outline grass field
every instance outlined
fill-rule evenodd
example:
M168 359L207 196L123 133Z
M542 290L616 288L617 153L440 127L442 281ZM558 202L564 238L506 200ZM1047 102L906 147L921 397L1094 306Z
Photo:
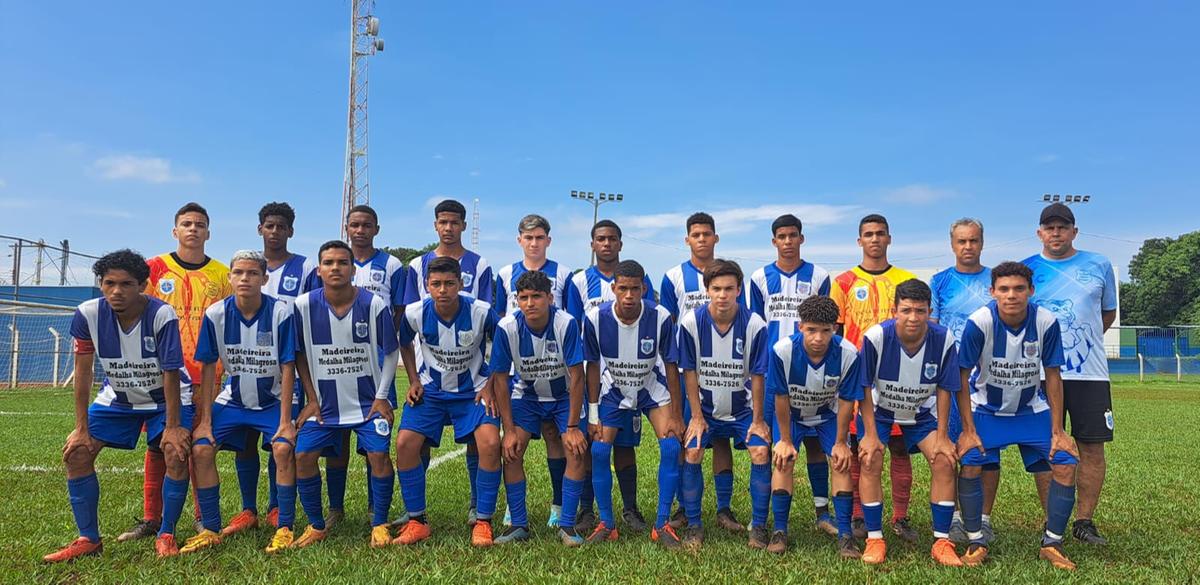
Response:
M72 425L70 393L64 389L0 391L0 550L0 582L249 583L308 582L322 577L337 582L542 582L567 578L575 582L630 580L637 582L763 581L784 582L939 582L966 578L988 582L1040 582L1175 583L1199 581L1200 503L1200 450L1191 433L1176 430L1200 428L1200 383L1120 381L1114 386L1117 442L1110 446L1108 479L1097 521L1111 543L1107 548L1089 548L1070 540L1066 550L1080 566L1075 574L1058 573L1037 559L1036 543L1042 520L1032 479L1021 470L1016 450L1006 453L1002 485L993 521L999 536L989 563L980 569L947 570L935 566L929 556L928 471L918 460L911 517L924 536L920 546L906 546L889 537L889 563L877 569L838 559L832 541L812 530L807 484L801 470L791 526L792 548L782 559L747 548L743 539L720 533L711 521L712 488L706 489L707 543L699 555L661 551L645 535L623 534L617 543L565 550L544 523L550 495L540 443L530 448L530 516L537 536L526 546L472 550L463 522L467 505L463 458L453 456L430 473L429 498L435 537L429 542L410 549L369 550L362 463L352 462L347 502L350 519L317 547L273 558L261 552L272 532L265 528L229 539L218 549L160 562L155 558L151 539L118 545L114 537L141 514L141 452L104 451L98 463L102 489L100 519L107 546L103 556L67 565L43 566L39 557L75 538L59 454L62 442ZM648 439L639 451L640 507L651 518L655 504L657 453ZM226 519L240 506L231 455L221 457L223 514ZM741 518L748 518L747 459L739 455L734 506ZM189 502L178 532L181 539L192 535ZM457 450L448 439L434 456ZM266 503L266 480L260 481L260 506Z

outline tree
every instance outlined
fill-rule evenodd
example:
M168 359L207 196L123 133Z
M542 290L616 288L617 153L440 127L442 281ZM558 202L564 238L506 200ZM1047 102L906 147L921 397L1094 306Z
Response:
M427 245L420 249L415 249L403 247L383 247L380 249L400 259L406 266L414 259L437 248L437 241Z
M1195 231L1175 238L1161 238L1147 239L1130 263L1129 272L1130 282L1121 285L1121 320L1123 324L1132 325L1166 326L1176 324L1200 324L1200 231Z

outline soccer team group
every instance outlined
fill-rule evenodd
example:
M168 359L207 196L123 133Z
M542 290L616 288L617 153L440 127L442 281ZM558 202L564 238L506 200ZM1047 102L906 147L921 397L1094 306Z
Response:
M154 536L158 556L196 552L264 522L276 528L266 552L317 545L345 515L346 481L352 442L365 460L371 547L418 544L432 536L425 493L431 453L448 425L467 453L470 540L475 546L508 545L531 539L524 457L530 440L543 439L553 496L548 520L565 546L594 545L619 538L612 494L616 475L625 532L644 532L664 548L696 550L704 543L702 462L709 449L718 527L745 535L751 548L786 552L796 461L803 450L818 530L828 533L841 556L876 565L885 561L882 471L889 453L893 535L907 542L920 540L907 515L913 478L910 455L920 453L929 464L933 560L947 566L977 566L987 559L1001 450L1014 444L1036 481L1046 517L1038 554L1057 568L1075 568L1062 548L1071 514L1078 541L1104 544L1092 520L1104 475L1104 444L1112 439L1113 418L1102 335L1116 315L1112 265L1100 255L1074 249L1075 217L1068 207L1056 203L1043 209L1037 230L1044 249L1024 261L982 266L983 224L967 217L950 225L955 264L925 282L888 262L890 228L884 216L869 214L858 224L862 264L836 277L800 257L804 226L796 216L782 215L770 226L777 259L746 277L737 263L716 258L717 226L710 214L694 213L683 227L691 258L666 272L657 293L640 263L621 259L621 227L605 219L590 230L596 265L574 273L547 257L551 224L538 214L521 219L516 237L524 258L496 269L461 242L467 210L448 199L433 210L437 247L406 265L374 244L381 228L373 208L357 206L344 217L348 241L329 241L310 259L288 250L296 214L286 203L267 203L258 215L262 249L237 251L228 266L205 255L210 216L200 204L188 203L175 216L176 251L147 260L132 250L112 251L92 267L103 296L80 304L73 319L75 423L63 449L69 498L80 537L44 560L55 563L102 552L95 461L102 448L134 449L145 434L144 517L117 541ZM644 414L653 428L659 451L657 507L649 524L637 506L637 447ZM233 450L243 509L223 525L216 458L220 450ZM734 449L748 450L749 524L734 515ZM197 533L179 546L174 535L191 484ZM265 519L258 516L259 449L267 451L270 501ZM497 535L492 525L502 482L508 507ZM398 480L405 512L393 522L390 507ZM398 394L395 374L402 365L412 385ZM297 499L309 524L295 536ZM91 394L97 361L104 378L93 401Z

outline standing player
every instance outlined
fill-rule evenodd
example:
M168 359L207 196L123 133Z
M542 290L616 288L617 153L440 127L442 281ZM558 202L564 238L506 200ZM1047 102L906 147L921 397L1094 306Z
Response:
M565 309L581 323L587 311L615 299L612 285L623 246L621 228L611 220L605 219L596 223L591 230L591 247L596 257L596 265L572 275L564 295ZM643 532L648 528L637 502L637 461L635 449L641 442L642 417L629 410L630 420L623 424L613 444L613 461L619 489L623 504L622 519L630 531L637 533ZM590 514L590 499L585 495L583 502L588 508L576 517L576 527L592 524L586 516ZM653 287L650 279L646 276L643 299L651 301L655 300ZM585 486L585 492L590 492L589 481Z
M858 243L864 252L861 264L837 276L830 295L840 307L839 323L843 337L861 348L863 335L867 329L892 317L895 305L894 292L897 285L907 280L917 278L910 272L891 265L887 257L887 250L891 243L890 227L883 215L871 214L860 219ZM915 543L919 535L909 526L907 512L911 496L912 475L911 460L899 427L892 428L889 439L891 492L893 514L891 524L893 532L907 542ZM855 483L854 520L856 537L865 537L863 526L863 513L858 491L859 479L859 463L856 450L852 450L851 471ZM852 440L857 437L852 423Z
M547 249L551 245L550 224L546 218L536 214L531 214L522 218L518 225L517 242L523 253L523 260L499 268L496 279L495 308L498 315L502 316L517 309L515 283L524 272L536 270L546 273L552 283L552 302L555 307L564 308L564 293L572 271L547 257ZM551 527L557 526L562 507L562 479L566 466L566 458L563 445L554 424L544 424L542 433L547 453L547 465L552 485L552 504L547 524Z
M1106 473L1105 443L1113 441L1114 423L1108 365L1103 343L1103 334L1114 324L1117 314L1117 287L1113 268L1109 260L1101 255L1076 249L1072 244L1078 233L1073 212L1063 204L1053 203L1041 212L1038 234L1043 244L1042 253L1023 260L1033 271L1036 290L1032 300L1056 314L1061 328L1065 362L1062 370L1063 404L1065 412L1070 418L1070 429L1079 449L1078 484L1078 506L1072 532L1077 539L1089 544L1102 545L1108 543L1099 533L1092 519L1098 504Z
M486 345L495 335L497 316L488 303L459 294L462 285L459 263L454 258L442 257L430 262L426 269L426 287L431 297L407 308L399 327L400 350L410 385L396 443L399 480L409 519L392 543L410 545L429 538L431 533L426 515L426 470L420 460L421 449L427 441L438 447L445 425L453 425L455 442L475 441L479 451L480 465L476 480L477 520L472 529L472 545L483 547L493 544L491 518L495 510L501 476L499 422L477 398L487 386L489 372L485 361ZM414 340L422 354L419 371L413 348Z
M467 225L465 217L466 210L462 203L447 198L434 207L434 227L438 237L438 244L435 249L412 260L408 268L404 299L405 305L421 301L430 296L425 286L428 264L438 257L450 257L459 261L462 272L462 286L461 293L491 304L493 300L494 284L491 267L485 259L475 252L465 248L462 243L462 235ZM476 504L475 481L478 468L478 452L474 443L469 443L465 457L471 491L468 524L474 526ZM423 447L421 458L425 466L430 459L430 450L428 444ZM408 519L402 516L396 521L401 524Z
M177 315L187 377L185 381L190 388L191 381L200 380L201 364L193 358L204 311L210 305L232 293L228 278L228 266L205 255L205 245L210 236L208 212L198 203L190 202L181 207L175 215L172 234L178 242L177 251L148 259L150 273L145 292L171 305ZM144 463L143 504L143 518L130 529L117 537L118 542L151 536L158 531L159 517L163 504L161 499L165 463L161 451L147 450ZM191 391L186 391L182 396L185 406L191 406ZM199 520L199 509L197 504L195 517ZM250 526L242 525L240 530Z
M530 440L540 436L543 423L548 422L555 425L563 439L567 461L565 480L578 484L585 479L584 458L587 452L587 441L579 426L583 404L584 381L582 339L578 322L564 311L551 305L551 280L541 271L528 271L518 278L516 287L519 309L500 320L492 349L490 367L495 398L504 426L503 444L505 489L511 521L504 533L495 539L498 544L528 540L530 536L526 508L526 477L524 471L524 453ZM574 518L574 509L563 510L562 519ZM513 374L510 387L510 370Z
M307 402L319 406L316 416L301 423L296 440L296 485L300 501L310 524L291 547L306 547L323 540L328 533L322 508L320 471L316 462L325 448L345 449L344 433L355 432L358 450L365 453L370 466L372 491L372 528L369 541L371 547L384 547L390 542L388 516L394 488L394 469L389 455L393 410L387 396L393 390L397 363L397 339L389 301L352 284L355 270L353 251L346 243L336 240L324 243L318 251L319 273L324 287L297 298L293 315L296 334L295 363L306 393Z
M931 549L931 557L944 566L963 566L949 535L954 510L956 450L946 435L950 404L960 387L954 338L943 326L929 322L931 294L928 285L918 279L901 282L895 289L895 318L869 328L863 336L861 357L864 384L872 388L860 401L858 429L862 464L861 495L868 536L862 558L866 564L881 564L887 556L882 530L882 461L884 446L879 440L897 424L901 430L901 439L908 451L923 453L930 466L930 507L935 541Z
M102 553L98 516L100 487L94 463L104 446L129 450L136 448L139 435L144 428L149 448L165 456L167 471L162 495L164 504L155 547L159 558L179 554L173 532L187 494L190 435L190 408L184 409L181 395L190 393L186 378L176 315L169 305L141 293L150 274L143 257L127 249L107 254L92 266L104 297L83 302L76 311L71 326L75 354L74 381L75 425L63 449L69 498L80 537L67 546L42 558L46 562L60 562ZM106 379L94 401L88 406L97 354Z
M660 460L658 475L659 494L657 512L651 538L666 548L679 548L681 541L668 522L671 504L679 481L680 439L683 429L678 410L671 404L680 402L679 376L675 361L675 329L668 312L653 302L644 299L645 271L636 261L626 260L617 264L611 286L616 299L587 311L584 322L584 346L589 397L588 417L592 440L593 481L601 520L586 541L594 543L616 540L618 536L612 508L610 458L613 442L630 417L628 410L648 417L658 438ZM584 538L577 533L568 516L581 486L569 481L565 485L567 496L560 536L566 546L579 546Z
M742 295L743 274L737 263L716 259L704 270L703 278L709 302L681 315L678 327L678 363L683 375L690 408L690 419L685 437L685 463L683 469L683 502L689 528L684 540L696 547L704 541L700 514L703 486L701 467L705 451L715 439L732 440L737 449L749 449L751 461L750 490L752 513L749 535L749 547L759 549L767 548L769 536L766 526L770 495L771 473L769 463L770 429L763 418L764 384L769 352L767 325L763 319L736 302ZM721 507L717 514L732 517L731 509Z
M1042 503L1047 515L1039 555L1057 568L1074 569L1076 565L1063 553L1062 542L1075 500L1076 443L1064 432L1064 396L1060 370L1065 364L1060 322L1051 311L1030 302L1034 289L1034 274L1026 265L1007 261L996 266L991 273L994 301L972 313L966 325L960 351L961 382L968 391L957 396L961 413L973 412L973 416L964 416L958 446L962 467L958 486L964 526L972 541L962 560L973 567L982 563L988 554L982 531L982 493L980 476L983 465L1000 463L1000 451L1011 444L1019 446L1026 469L1041 476L1053 476Z
M295 440L291 403L295 381L294 359L295 341L291 306L261 292L267 278L267 259L257 251L242 250L234 254L231 261L230 280L235 294L206 309L195 358L203 364L200 390L196 396L197 423L193 433L193 453L196 479L196 498L200 505L204 530L187 541L181 552L188 553L219 544L221 524L219 482L215 456L217 449L227 446L253 453L257 464L258 434L266 438L277 461L271 471L280 470L283 502L279 528L266 552L277 552L291 545L296 493L292 444ZM225 385L217 396L216 365L222 363L228 375Z
M778 217L772 224L772 243L777 251L777 260L755 271L750 278L750 308L767 322L770 345L797 332L799 306L805 299L819 295L826 296L830 294L830 275L825 269L803 260L800 254L800 247L805 240L800 219L789 213ZM817 435L809 435L804 440L809 480L812 490L817 528L835 537L838 532L829 513L829 466ZM773 440L778 441L785 438L775 426L774 401L769 392L764 404L764 419L772 428Z
M783 429L773 449L772 502L775 524L767 550L777 554L786 552L797 442L811 438L816 438L824 454L831 461L839 554L846 558L860 558L861 552L851 534L852 488L849 472L850 449L846 441L855 401L863 399L863 388L857 351L853 345L836 334L838 306L826 296L811 296L800 303L797 313L799 330L775 343L770 353L767 382L767 400L774 400L778 429Z
M971 313L990 302L991 269L982 265L980 259L983 246L983 226L980 220L972 218L960 218L950 225L951 248L955 256L955 265L936 273L929 282L932 293L931 320L945 326L954 336L955 340L961 340L965 324ZM999 466L989 465L984 472L984 501L983 524L984 540L989 543L993 537L990 517L999 481ZM966 544L968 539L962 525L960 510L956 510L950 533L952 541L958 544ZM961 430L960 416L956 401L952 401L949 425L950 440L956 441Z

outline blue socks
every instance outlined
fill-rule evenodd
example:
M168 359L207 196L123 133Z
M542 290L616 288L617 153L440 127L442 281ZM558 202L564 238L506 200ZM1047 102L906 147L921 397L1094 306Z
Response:
M332 510L344 510L345 495L347 480L347 469L343 467L332 467L327 465L326 470L329 495L329 508Z
M659 463L658 480L659 497L655 524L655 528L660 528L668 522L671 511L672 500L678 489L680 477L679 455L681 451L681 446L679 440L673 437L659 439L660 459ZM634 465L617 472L618 480L621 486L624 509L636 509L636 477L637 469ZM630 474L631 495L626 494L626 482L621 480L623 474Z
M844 537L848 537L852 535L852 525L853 497L852 492L840 492L835 495L833 499L835 511L836 523L839 538Z
M807 469L813 497L814 507L820 508L829 504L829 467L827 462L823 461L818 463L807 463Z
M616 527L612 501L612 485L613 479L611 465L612 444L601 441L594 441L591 446L592 462L592 482L600 519L610 529Z
M163 519L158 533L160 536L166 534L174 534L175 527L181 514L188 491L189 485L188 478L177 480L164 475L163 486Z
M704 483L700 463L691 463L684 461L681 482L683 497L682 502L689 526L702 526L701 517L701 503L703 496Z
M782 489L778 489L773 492L771 498L771 508L774 514L774 529L778 531L782 531L786 534L788 530L788 522L790 514L790 509L792 501L792 494Z
M522 480L516 483L505 483L506 495L506 499L511 517L512 526L517 527L528 527L528 522L526 501L527 485L526 480ZM564 491L567 485L564 482ZM574 516L572 513L572 521Z
M98 525L98 505L100 488L97 475L93 473L86 476L67 480L68 495L77 528L80 536L85 537L94 542L100 542L100 535Z
M933 533L935 539L948 538L953 516L955 506L953 501L930 502Z
M201 522L205 529L219 533L221 530L221 518L219 502L219 484L206 488L198 488L195 495L201 512Z
M277 488L278 498L278 507L279 511L278 522L279 527L293 528L295 519L295 509L297 494L297 486L293 484L289 485L283 484L278 484Z
M395 477L389 472L386 476L380 477L370 476L370 483L373 492L372 507L373 515L372 526L385 525L389 523L390 506L393 498Z
M883 538L882 529L882 517L883 509L882 502L863 502L862 505L865 525L868 532L868 538L876 539Z
M564 477L562 486L563 494L563 501L570 506L564 505L560 513L559 520L559 527L569 532L574 529L576 518L576 512L580 495L583 490L584 480L575 480L570 478ZM516 513L514 510L513 519L513 525L516 526Z
M972 543L983 544L982 521L983 494L981 477L967 478L961 476L958 480L958 496L961 514L963 522L963 527Z
M257 513L257 494L258 478L260 471L260 464L256 452L254 458L235 458L235 466L242 502L242 508Z
M326 526L323 513L321 493L322 487L320 473L308 478L297 478L297 489L300 502L311 526L318 530L324 530ZM283 510L281 510L281 526L283 520L282 516Z
M419 465L409 469L396 471L405 508L411 516L416 516L424 514L426 507L426 474L423 466Z
M478 508L478 492L477 487L478 481L479 461L479 457L477 453L471 453L469 449L465 456L466 466L469 478L470 492L470 507L474 508Z
M268 511L279 507L278 496L278 487L276 481L277 466L273 454L268 453L268 498Z
M547 458L547 467L551 481L552 493L552 504L558 506L563 506L563 500L562 485L566 467L566 458Z
M734 479L732 470L726 470L714 475L714 482L716 498L716 509L719 511L731 508L731 503L734 483Z
M477 518L481 520L489 520L494 515L497 503L499 486L501 482L501 471L498 467L496 470L479 469L477 473L477 486L476 490Z
M616 474L618 486L623 502L623 509L628 510L637 510L637 475L638 471L636 463L622 469L616 470ZM678 474L677 465L676 466L676 478ZM662 453L660 440L660 455ZM678 447L675 452L678 453Z
M767 520L771 496L771 471L770 464L751 464L750 483L750 493L752 508L751 525L755 527L765 527Z
M1074 507L1075 499L1075 486L1063 485L1052 479L1049 490L1047 506L1048 510L1045 533L1042 540L1044 546L1062 541L1068 521Z

